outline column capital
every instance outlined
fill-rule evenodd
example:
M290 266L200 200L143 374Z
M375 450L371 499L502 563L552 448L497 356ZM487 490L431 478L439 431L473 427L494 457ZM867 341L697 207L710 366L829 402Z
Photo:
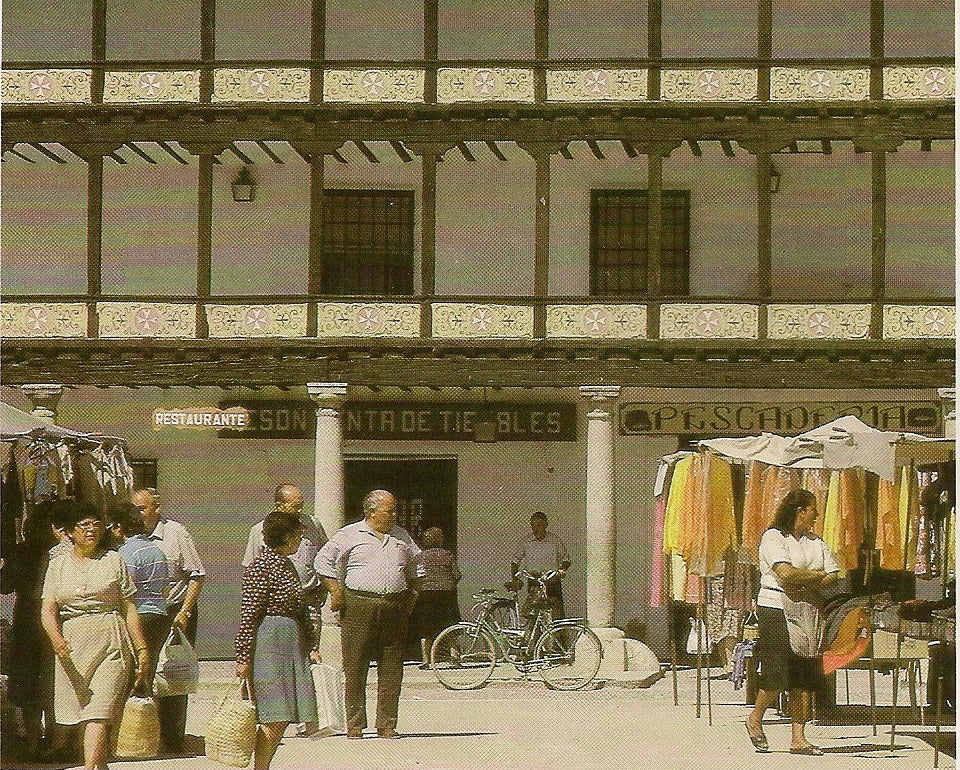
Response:
M621 386L617 385L591 385L587 386L579 386L579 392L582 397L591 399L595 402L602 402L619 397Z
M30 398L32 405L31 414L40 419L52 423L56 422L58 404L64 389L61 384L46 384L24 384L20 389Z
M320 406L327 405L331 402L342 402L347 396L348 383L325 383L315 382L306 384L307 390L310 398Z

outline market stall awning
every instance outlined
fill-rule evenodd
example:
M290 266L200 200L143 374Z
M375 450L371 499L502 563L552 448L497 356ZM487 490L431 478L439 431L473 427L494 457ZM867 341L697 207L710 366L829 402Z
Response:
M19 439L29 439L44 438L57 442L64 440L72 440L76 442L90 442L98 444L124 444L123 439L76 431L50 423L1 401L0 403L0 440L7 441L13 441Z
M918 434L878 430L867 425L854 416L844 416L795 437L785 437L768 433L742 438L723 438L700 441L701 446L732 459L747 462L753 460L782 467L839 469L862 468L890 481L895 481L897 467L913 460L918 463L946 462L953 459L955 448L954 439L929 438Z

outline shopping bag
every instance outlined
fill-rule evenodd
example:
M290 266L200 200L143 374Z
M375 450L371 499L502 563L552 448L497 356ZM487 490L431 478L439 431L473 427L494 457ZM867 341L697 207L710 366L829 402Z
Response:
M158 756L160 749L160 727L157 706L153 698L133 696L126 700L116 731L114 753L118 758L131 759L150 759Z
M815 605L805 601L796 601L784 593L783 600L784 604L783 608L787 626L791 648L795 654L801 657L811 658L819 656L823 631L823 615Z
M344 677L343 671L326 664L312 664L311 669L316 694L318 718L318 731L311 737L322 738L342 731L346 729Z
M710 646L706 624L703 620L698 620L695 618L690 618L690 631L687 638L685 649L688 654L698 654L698 648L700 653L705 654L710 654ZM700 641L698 646L698 632Z
M154 692L157 697L164 697L190 694L196 691L199 678L199 663L195 651L180 629L172 629L159 653L154 685Z
M213 712L205 732L205 753L207 757L219 763L235 767L247 767L253 753L256 740L257 722L255 703L249 698L249 690L247 682L238 680L238 684L230 688Z

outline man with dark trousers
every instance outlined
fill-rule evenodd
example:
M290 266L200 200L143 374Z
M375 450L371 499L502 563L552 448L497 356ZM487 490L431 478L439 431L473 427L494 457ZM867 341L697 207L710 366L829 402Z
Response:
M169 587L166 603L167 614L172 628L181 630L191 644L195 644L197 625L197 601L204 582L205 572L192 538L183 525L162 515L160 495L154 488L136 489L131 496L131 503L139 509L144 523L143 538L160 548L166 556L169 569ZM182 754L188 701L187 694L157 698L163 747L166 753Z
M377 660L378 693L376 726L379 737L390 739L401 737L396 729L403 672L403 654L408 619L414 605L423 571L420 550L406 531L396 525L396 500L390 492L374 489L363 500L364 519L341 528L317 554L315 569L329 589L332 610L341 612L341 639L345 680L345 700L348 739L359 739L367 725L365 689L370 660Z

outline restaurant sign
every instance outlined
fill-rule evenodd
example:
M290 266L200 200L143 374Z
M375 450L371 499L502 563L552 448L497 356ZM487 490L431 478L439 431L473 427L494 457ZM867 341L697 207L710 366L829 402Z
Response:
M229 427L244 429L250 425L250 416L246 409L237 406L226 409L211 407L169 408L155 408L152 415L152 424L155 431L166 427L199 429L212 428L219 429Z
M486 440L509 441L576 441L577 405L570 403L497 403L479 404L472 402L451 403L409 402L347 402L342 409L341 421L344 439L373 440L407 440L472 441L477 438L477 423L493 424L496 432ZM242 407L250 414L249 424L241 430L227 429L218 432L224 438L313 438L316 433L316 405L310 401L272 400L221 401L220 407Z
M853 415L868 425L881 430L911 432L935 436L943 436L942 412L939 402L909 401L859 401L855 402L801 402L764 403L750 402L726 403L649 403L635 402L622 404L619 413L620 434L625 435L706 434L723 436L754 435L765 432L787 435L799 434L842 416Z

